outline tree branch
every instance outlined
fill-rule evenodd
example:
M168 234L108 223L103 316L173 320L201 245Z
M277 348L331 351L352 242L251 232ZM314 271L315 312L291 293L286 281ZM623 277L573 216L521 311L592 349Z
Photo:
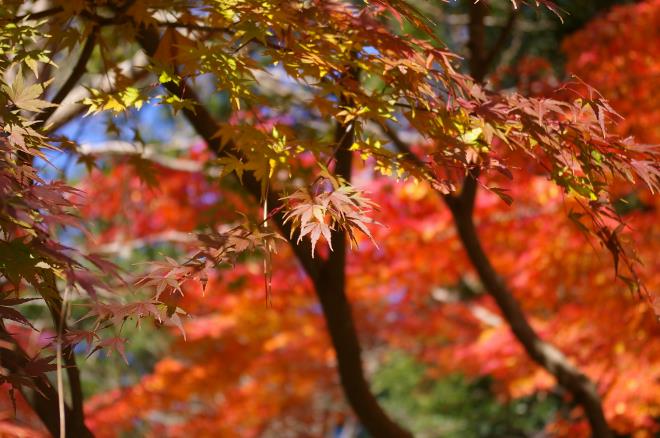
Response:
M483 59L484 69L488 72L491 68L495 60L499 54L506 45L507 41L513 31L518 16L517 9L513 9L498 36L498 38Z
M481 245L469 206L464 204L460 199L454 197L452 201L447 203L452 213L457 230L467 254L478 274L480 280L488 292L495 300L514 335L523 346L529 357L540 365L555 377L558 383L571 394L577 403L581 405L588 419L594 437L605 438L612 436L605 418L602 408L602 403L595 384L573 364L568 360L564 354L551 344L541 339L531 326L518 302L496 272Z
M493 267L480 242L473 218L473 213L477 187L477 175L471 174L466 178L461 194L457 197L445 194L443 198L451 210L458 233L470 260L476 270L483 285L496 302L514 334L531 358L554 376L559 384L572 394L576 402L581 405L588 419L594 436L600 438L606 438L612 436L602 409L602 403L595 384L566 358L563 353L551 344L541 339L529 323L520 305ZM470 4L470 38L469 43L472 57L470 61L471 74L479 83L483 80L492 62L498 54L512 30L517 15L514 10L494 46L487 55L484 51L484 26L485 6L484 2Z
M472 215L478 187L478 177L480 172L479 169L474 169L469 171L464 180L462 189L459 195L459 200L469 214ZM445 199L454 198L450 195L445 195Z
M196 103L195 109L183 108L182 112L193 128L206 142L215 155L219 157L226 156L229 149L236 154L240 155L232 141L225 145L215 136L217 129L217 123L201 102L192 89L183 83L180 86L171 81L162 85L170 92L178 97ZM312 279L316 278L318 269L316 263L311 256L311 245L304 243L300 245L292 244L292 248L305 270ZM152 28L141 27L138 32L137 37L138 42L149 57L153 56L157 49L160 39L158 32ZM251 172L247 172L243 178L244 185L250 193L258 199L262 196L260 184ZM290 236L291 232L290 225L284 223L283 213L280 211L272 218L285 236ZM281 204L280 196L275 193L268 193L268 204L271 210L277 209Z
M541 339L531 326L518 302L499 277L481 246L472 216L478 185L478 171L472 171L466 176L460 195L442 195L445 202L451 211L459 236L471 262L487 292L493 297L514 335L522 345L529 357L553 375L560 386L567 390L583 409L591 427L594 437L607 438L612 436L602 409L602 403L595 384L566 358L564 354L551 344ZM471 53L470 65L471 75L480 83L487 73L489 66L505 42L514 24L515 13L512 14L498 40L488 54L485 53L483 20L486 12L482 1L475 4L470 4L470 22L469 27L470 37L468 45ZM384 127L386 133L396 147L418 166L428 171L428 165L418 158L390 127Z
M96 38L98 30L98 27L94 27L86 39L77 62L66 81L58 91L51 101L54 106L49 107L39 114L42 118L35 124L38 128L42 127L56 110L58 105L62 102L75 86L86 71L86 66L91 56L96 43Z
M346 272L347 236L345 231L333 230L331 237L335 247L322 266L318 280L315 285L338 361L338 369L342 385L349 403L365 428L375 437L403 437L412 435L388 417L372 393L364 374L360 347L350 305L346 293ZM334 156L335 160L335 174L349 182L351 177L352 154L349 149L354 141L354 122L344 124L337 122L335 132L336 151ZM343 95L341 101L342 107L351 103ZM357 78L357 72L350 72L351 76Z
M194 31L202 31L212 33L222 33L229 34L233 35L235 33L232 30L226 27L222 27L203 25L192 23L169 22L167 21L159 21L155 23L160 27L164 27L178 29L184 29Z
M311 246L308 241L298 244L289 238L291 229L289 223L285 225L281 209L273 218L283 235L287 237L290 245L296 256L313 282L321 304L337 357L338 367L343 390L349 402L362 423L376 437L407 437L411 435L388 418L377 402L370 390L363 373L359 343L353 322L349 303L345 294L345 275L333 275L340 270L343 274L345 262L345 235L337 240L337 247L325 264L321 265L311 257ZM229 150L236 154L235 146L231 141L223 147L219 140L214 137L217 130L217 123L189 87L171 82L163 84L168 91L179 97L196 103L194 111L184 108L183 113L195 130L207 143L210 149L218 156L225 156ZM351 135L344 135L339 128L336 133L337 138L344 138L338 150L336 171L350 178L350 153L348 149L352 141ZM144 50L150 57L156 52L159 40L159 33L153 28L140 27L136 38ZM246 172L243 176L243 184L249 192L259 200L261 194L261 186L252 173ZM268 194L268 201L271 211L281 206L280 196L270 190Z
M568 391L583 409L589 421L594 437L601 438L612 437L602 409L602 403L595 384L567 359L565 355L550 343L540 338L528 321L520 305L511 292L502 281L482 248L472 216L477 186L477 174L469 174L459 195L441 195L452 213L457 231L468 256L486 290L494 299L514 335L524 348L529 357L555 377L558 384ZM385 132L395 145L409 160L428 171L426 163L413 153L391 128L385 126Z
M487 67L485 63L486 56L485 39L485 28L484 19L488 11L488 7L484 1L473 2L470 0L468 1L469 11L469 18L468 29L469 33L468 46L470 53L469 63L470 73L477 82L482 82L487 72Z
M32 13L27 13L22 15L18 15L6 21L12 23L17 23L25 19L33 20L37 20L55 15L64 11L63 7L59 6Z
M43 127L43 131L47 133L55 132L63 126L82 114L87 110L86 106L75 102L81 101L89 95L88 89L79 84L78 86L71 90L54 112L48 119L48 125ZM140 52L130 60L118 64L123 74L134 83L137 83L146 77L150 74L146 69L141 69L139 66L143 60L144 55ZM92 88L97 88L104 92L112 92L116 77L112 71L107 74L101 75L90 79L89 84ZM72 103L66 103L67 100ZM138 71L135 70L137 66Z
M472 0L468 0L469 16L468 30L469 34L468 42L468 46L470 53L469 63L470 73L477 83L482 83L488 71L488 63L487 59L489 55L486 50L485 35L485 25L484 21L488 11L488 7L485 1L472 2ZM476 195L477 185L476 171L472 170L465 177L461 194L459 196L473 201ZM453 195L444 195L445 201L453 201ZM470 214L472 213L471 206L470 208Z

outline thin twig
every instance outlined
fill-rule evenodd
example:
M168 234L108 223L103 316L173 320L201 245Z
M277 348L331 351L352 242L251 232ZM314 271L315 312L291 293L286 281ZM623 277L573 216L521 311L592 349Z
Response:
M62 340L65 318L69 287L65 287L64 294L62 300L59 318L59 323L56 347L56 371L58 394L58 403L60 423L60 438L66 438L66 413L64 397L64 391L62 365Z
M58 6L41 11L32 13L28 13L21 15L16 16L11 19L5 21L11 23L16 23L21 21L25 19L34 20L38 20L42 18L46 18L59 13L63 11L63 8L60 6Z
M55 111L60 103L65 99L86 71L86 65L90 58L96 43L96 38L98 30L96 25L88 36L82 49L79 57L70 75L51 101L53 105L45 110L39 115L43 118L36 124L39 127L43 126Z
M582 407L590 423L594 436L607 438L611 436L602 408L602 403L595 384L560 351L555 346L539 337L528 321L524 312L512 292L501 278L482 247L474 221L473 215L474 203L478 181L476 173L471 173L466 179L460 195L443 195L442 197L452 214L462 244L486 291L493 297L515 337L521 344L530 358L554 376L558 384L567 390ZM390 137L397 148L408 155L417 163L424 165L397 136L390 128Z
M515 23L519 14L515 8L510 14L496 41L485 56L483 61L485 70L486 72L490 70L494 61L506 45L507 41L511 34L515 26Z
M191 23L169 22L161 21L157 21L156 25L160 27L164 27L178 29L183 29L197 31L202 31L214 33L228 33L233 35L233 32L229 28L225 27L210 26L206 25L202 25Z

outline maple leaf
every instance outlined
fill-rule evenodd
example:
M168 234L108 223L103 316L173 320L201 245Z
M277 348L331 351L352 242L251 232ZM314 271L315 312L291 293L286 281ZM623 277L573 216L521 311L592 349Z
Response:
M13 82L8 86L3 84L2 88L14 105L19 108L28 111L35 112L39 112L43 109L54 106L54 105L49 102L37 98L43 93L45 85L37 84L26 86L22 74L19 72Z
M281 198L288 206L284 216L284 223L291 222L291 236L298 230L297 244L305 237L309 236L312 247L311 254L314 258L316 244L322 235L329 247L333 251L331 235L333 230L342 230L348 233L351 244L358 243L353 230L357 228L359 230L373 241L371 233L365 223L376 223L367 216L372 212L375 204L362 196L360 192L340 179L323 177L323 174L317 183L320 188L325 180L330 183L331 190L315 194L307 190L299 190L288 196Z
M7 306L12 306L17 304L21 304L35 299L37 298L31 298L27 299L0 299L0 319L7 319L15 321L28 326L31 328L35 329L28 319L21 313L19 311Z
M633 159L631 162L632 167L643 181L645 182L652 192L660 190L660 165L656 162L645 160L637 160Z
M125 347L126 349L126 339L115 336L101 340L88 354L87 357L91 356L94 353L102 349L106 349L110 352L115 351L119 354L127 365L129 364L126 354Z
M27 363L22 366L22 370L29 376L38 377L44 376L45 373L56 370L56 364L51 362L55 359L55 356L48 356L46 357L40 357L30 358Z
M68 329L63 335L63 340L65 344L70 345L76 345L82 342L85 342L88 353L96 340L101 339L98 333L94 331L84 330L76 330Z

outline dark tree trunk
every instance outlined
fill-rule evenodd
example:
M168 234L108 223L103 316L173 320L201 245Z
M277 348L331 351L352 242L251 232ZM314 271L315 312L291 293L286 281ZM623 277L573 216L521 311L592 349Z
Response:
M391 419L380 406L371 391L364 375L360 346L345 288L346 238L345 233L333 232L332 238L336 245L325 264L311 258L311 246L307 240L299 244L289 238L289 243L297 258L313 282L322 307L324 316L336 355L340 381L346 398L360 421L374 438L405 438L413 436ZM189 87L179 86L171 82L163 85L174 95L197 103L195 111L184 108L183 113L195 130L207 143L209 147L216 155L221 156L230 151L238 153L231 142L223 147L214 135L217 130L217 123ZM343 143L338 145L336 157L336 173L350 179L351 153L347 150L353 141L352 132L345 133L348 128L340 125L335 134L336 141ZM140 28L138 35L138 41L149 56L153 55L158 47L159 35L154 28ZM261 197L260 184L251 173L244 173L243 178L243 185L257 200ZM283 222L283 213L280 211L272 217L284 236L290 236L290 225ZM280 196L269 191L268 204L271 211L276 210L281 206Z

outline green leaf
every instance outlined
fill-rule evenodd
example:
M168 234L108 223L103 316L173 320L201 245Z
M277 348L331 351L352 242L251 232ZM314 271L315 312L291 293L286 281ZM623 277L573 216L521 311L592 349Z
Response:
M43 93L43 84L35 84L26 86L21 73L18 73L14 80L9 86L5 85L2 87L14 105L23 110L34 112L39 112L45 108L55 106L49 102L37 98Z

